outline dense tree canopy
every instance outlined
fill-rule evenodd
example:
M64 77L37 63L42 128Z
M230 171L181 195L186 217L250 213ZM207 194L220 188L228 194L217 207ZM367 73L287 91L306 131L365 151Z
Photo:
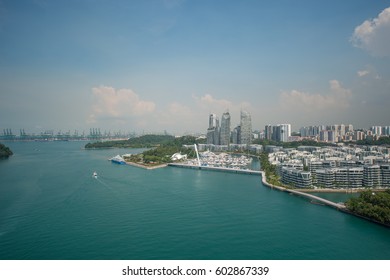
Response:
M390 189L383 192L377 192L370 190L361 193L359 197L354 197L349 199L346 203L347 209L354 213L359 215L373 220L380 223L390 226Z
M364 140L362 140L356 141L356 144L361 145L390 145L390 137L385 136L381 136L378 140L374 140L372 137L368 137Z
M90 143L86 144L85 147L86 149L95 148L110 148L114 147L119 148L134 148L147 147L151 147L171 142L175 140L175 137L170 135L143 135L143 136L127 139L129 140L106 141Z

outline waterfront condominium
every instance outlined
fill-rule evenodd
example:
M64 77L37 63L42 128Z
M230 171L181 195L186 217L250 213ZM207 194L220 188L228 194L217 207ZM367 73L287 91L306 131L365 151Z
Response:
M243 144L250 145L252 140L252 132L251 117L249 113L245 111L241 111L240 125L241 129L240 134L240 144Z
M230 141L230 130L231 132L230 125L230 116L229 112L224 112L221 119L220 136L220 145L229 145Z

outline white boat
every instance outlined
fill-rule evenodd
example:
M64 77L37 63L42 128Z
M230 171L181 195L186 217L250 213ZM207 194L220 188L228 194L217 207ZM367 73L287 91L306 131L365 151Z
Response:
M126 164L125 160L119 155L116 156L110 159L113 163L122 164Z
M93 172L93 173L92 177L97 178L97 172Z

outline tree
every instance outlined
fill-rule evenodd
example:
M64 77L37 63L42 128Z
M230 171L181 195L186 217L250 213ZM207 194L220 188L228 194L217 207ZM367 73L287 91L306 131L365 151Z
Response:
M13 153L9 148L4 145L0 143L0 158L7 158L12 155L13 155Z

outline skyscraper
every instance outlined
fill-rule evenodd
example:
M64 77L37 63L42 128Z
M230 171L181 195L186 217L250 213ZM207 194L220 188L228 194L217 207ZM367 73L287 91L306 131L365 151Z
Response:
M229 145L230 141L230 116L229 112L224 112L221 119L220 136L220 145Z
M270 140L272 139L272 126L270 125L266 125L265 128L264 132L265 134L265 139Z
M232 143L235 144L239 144L240 140L241 131L241 127L239 125L233 129L232 134Z
M240 125L241 129L240 138L240 144L245 144L250 145L252 140L252 132L251 117L249 113L245 111L241 111Z
M209 119L209 127L207 131L207 144L210 144L219 145L219 135L220 131L219 124L219 120L216 114L210 114Z
M281 127L280 128L280 141L284 142L288 142L289 138L291 135L291 124L281 124L277 126Z

